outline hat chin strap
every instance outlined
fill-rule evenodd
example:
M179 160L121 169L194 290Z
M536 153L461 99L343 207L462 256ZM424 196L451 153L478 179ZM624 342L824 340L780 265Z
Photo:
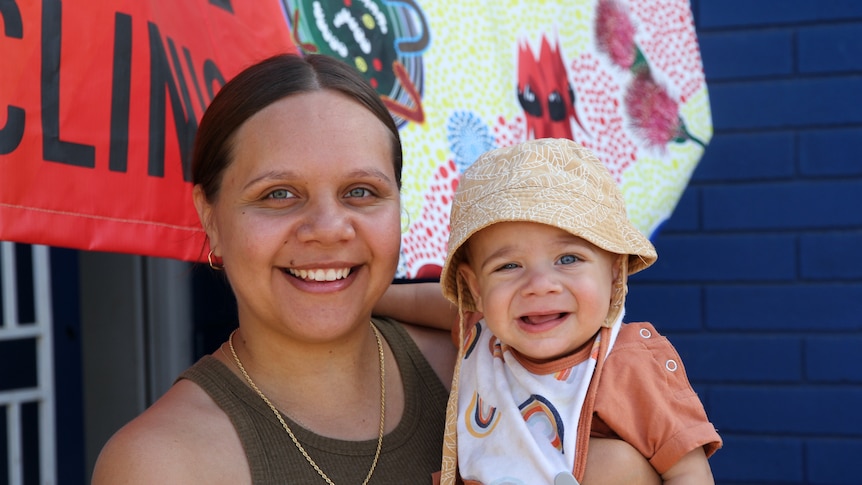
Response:
M614 282L612 292L608 314L603 323L603 327L612 327L624 311L625 298L628 291L627 283L628 271L628 262L629 258L626 256L621 257L618 276Z
M446 411L440 481L440 485L455 485L457 476L457 441L456 437L458 410L458 392L460 385L460 369L465 353L464 340L466 315L464 307L465 303L461 285L462 281L460 274L456 274L455 282L456 286L455 291L457 302L459 318L458 325L458 348L457 359L453 375Z

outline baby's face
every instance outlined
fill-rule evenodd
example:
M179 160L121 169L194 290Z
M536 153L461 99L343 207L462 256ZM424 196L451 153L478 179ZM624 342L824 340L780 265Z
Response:
M483 312L487 325L500 340L530 358L544 360L557 358L572 353L592 338L602 325L609 311L613 284L618 274L617 255L604 250L585 240L553 226L528 222L505 222L495 224L479 231L470 238L467 245L467 261L459 268L466 279L479 311Z

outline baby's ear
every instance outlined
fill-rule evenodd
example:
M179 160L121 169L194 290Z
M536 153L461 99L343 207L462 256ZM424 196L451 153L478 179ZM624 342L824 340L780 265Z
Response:
M458 274L461 280L465 282L478 312L484 312L483 308L480 290L477 277L471 266L466 262L461 262L458 266Z

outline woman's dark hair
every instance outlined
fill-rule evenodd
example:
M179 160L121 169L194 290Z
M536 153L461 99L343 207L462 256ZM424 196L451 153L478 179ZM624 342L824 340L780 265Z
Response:
M209 106L203 116L196 135L191 165L193 184L200 184L207 199L211 202L215 199L220 189L224 171L232 160L233 136L242 124L251 117L276 101L295 94L330 89L340 92L362 104L380 120L392 134L392 154L397 183L401 188L402 148L398 129L391 115L375 91L356 70L341 61L328 56L311 54L304 57L291 54L281 54L264 60L245 69L222 87Z

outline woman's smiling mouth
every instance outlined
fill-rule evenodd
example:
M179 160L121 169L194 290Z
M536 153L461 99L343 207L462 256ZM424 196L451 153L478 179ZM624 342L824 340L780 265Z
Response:
M304 280L322 282L334 281L345 278L351 273L351 267L338 269L331 268L325 269L312 269L308 270L300 269L288 269L289 274Z

